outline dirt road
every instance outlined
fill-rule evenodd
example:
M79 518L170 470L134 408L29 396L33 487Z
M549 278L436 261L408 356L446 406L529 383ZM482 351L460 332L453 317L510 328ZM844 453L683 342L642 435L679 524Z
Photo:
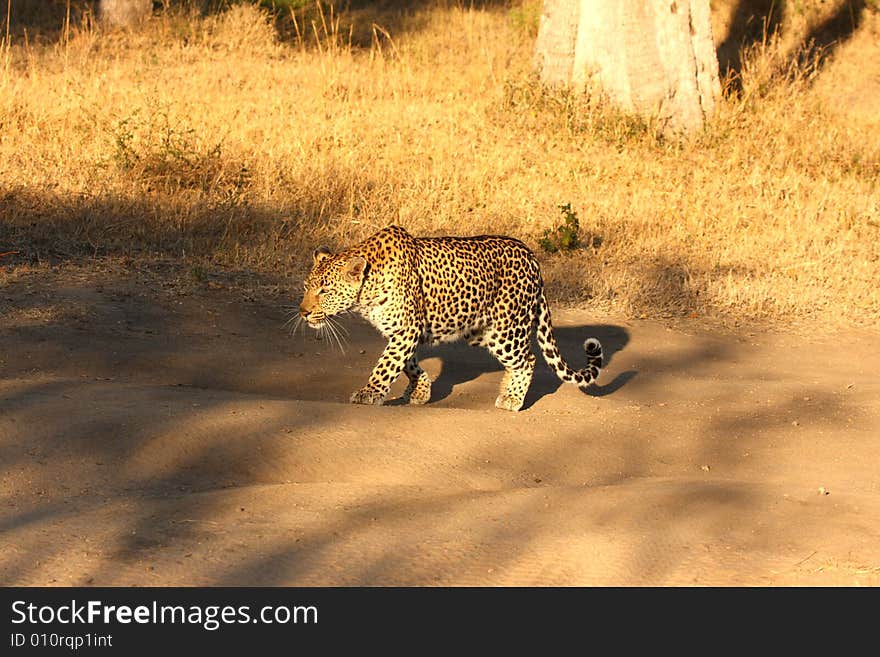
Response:
M355 407L345 401L365 380L383 344L371 328L349 319L349 345L345 356L308 336L290 337L283 327L282 298L245 297L212 279L180 290L126 269L78 276L75 268L7 274L0 301L0 585L761 585L880 585L880 335L864 332L803 337L780 333L723 334L556 309L561 350L574 364L582 361L577 346L587 335L601 338L610 362L590 396L560 383L540 360L525 412L513 414L492 407L502 372L485 352L462 346L422 352L423 365L437 380L428 406Z

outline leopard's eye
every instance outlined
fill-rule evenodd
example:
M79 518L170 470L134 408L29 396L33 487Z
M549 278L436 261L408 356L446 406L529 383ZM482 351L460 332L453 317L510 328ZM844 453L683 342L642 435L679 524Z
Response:
M326 294L328 290L324 287L323 286L318 289L317 294L320 296L322 296Z

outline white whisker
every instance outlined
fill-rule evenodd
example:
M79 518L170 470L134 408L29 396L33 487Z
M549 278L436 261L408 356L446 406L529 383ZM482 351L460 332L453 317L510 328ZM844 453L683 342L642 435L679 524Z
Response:
M349 331L342 325L338 321L328 317L327 320L332 325L334 329L342 333L347 336Z
M329 317L325 317L325 325L328 331L328 335L334 340L342 353L344 354L345 350L340 332L341 327L336 321Z
M344 350L341 345L338 334L335 328L332 324L328 322L327 324L328 330L328 334L340 349L344 354Z
M301 315L297 314L289 319L283 324L283 328L287 327L292 324L289 329L289 334L291 337L295 337L299 328L302 325L303 319Z
M349 335L347 328L338 321L334 322L335 327L341 331L345 336Z

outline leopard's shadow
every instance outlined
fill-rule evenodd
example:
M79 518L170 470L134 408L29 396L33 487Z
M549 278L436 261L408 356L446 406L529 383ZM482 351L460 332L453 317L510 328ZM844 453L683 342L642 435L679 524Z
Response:
M419 348L419 359L435 357L442 361L441 373L432 384L431 403L447 398L456 386L473 380L487 372L504 371L499 362L484 349L471 347L461 342L436 346ZM622 350L629 343L629 333L625 328L615 325L586 325L573 327L555 327L554 331L562 354L573 368L583 367L587 361L581 345L587 337L597 337L602 343L604 354L604 368L608 367L616 353ZM563 384L543 359L533 339L533 350L538 357L532 382L522 410L527 409L543 397L556 391ZM591 396L603 396L614 393L636 375L636 371L627 371L619 374L610 382L603 384L594 384L584 393Z

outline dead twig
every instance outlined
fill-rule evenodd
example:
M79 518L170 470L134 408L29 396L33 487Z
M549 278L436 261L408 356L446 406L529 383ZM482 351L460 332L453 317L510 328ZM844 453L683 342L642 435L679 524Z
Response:
M817 554L817 551L813 551L811 554L794 564L791 568L792 569L804 563L810 559Z

